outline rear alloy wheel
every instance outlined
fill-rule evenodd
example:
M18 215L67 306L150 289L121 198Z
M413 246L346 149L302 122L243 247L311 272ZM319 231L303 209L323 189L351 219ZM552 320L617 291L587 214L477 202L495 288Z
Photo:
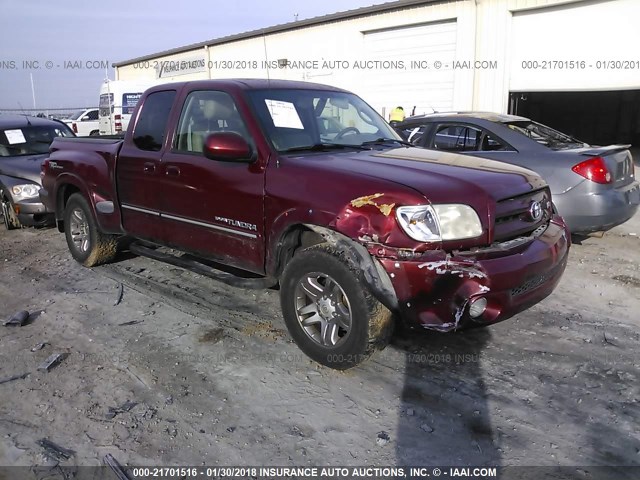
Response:
M0 192L1 204L1 211L3 218L3 222L7 230L21 229L22 225L16 215L11 203L6 197L3 192Z
M302 351L312 359L326 366L337 369L347 369L359 364L375 351L386 347L393 329L392 313L374 297L362 278L360 269L352 263L347 255L327 244L320 244L297 252L287 265L282 275L280 289L282 311L289 332Z
M64 216L64 228L68 247L74 259L85 266L90 267L109 262L114 259L117 253L117 237L100 232L88 203L81 194L75 193L69 199L65 207Z

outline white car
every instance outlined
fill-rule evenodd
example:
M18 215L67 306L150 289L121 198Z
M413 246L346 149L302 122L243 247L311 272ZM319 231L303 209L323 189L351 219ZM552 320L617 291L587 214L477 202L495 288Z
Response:
M88 109L80 110L76 111L69 116L70 117L62 120L68 124L77 136L90 136L99 135L99 108L90 108Z

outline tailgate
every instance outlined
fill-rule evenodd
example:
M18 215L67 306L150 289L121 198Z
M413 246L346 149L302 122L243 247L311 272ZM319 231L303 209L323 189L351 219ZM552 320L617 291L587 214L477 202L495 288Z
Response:
M620 187L628 185L634 181L634 168L633 159L629 149L630 145L612 145L605 147L598 147L592 148L579 153L586 156L599 156L605 160L607 166L613 177L615 187Z

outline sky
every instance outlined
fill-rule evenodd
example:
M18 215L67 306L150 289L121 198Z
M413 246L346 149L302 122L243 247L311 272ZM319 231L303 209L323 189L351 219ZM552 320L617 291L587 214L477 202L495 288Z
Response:
M245 0L238 2L211 0L184 0L180 2L163 0L110 0L106 2L79 0L62 0L55 2L48 0L0 0L3 22L0 32L0 109L34 109L38 110L92 106L96 105L100 86L106 74L102 64L108 64L216 38L293 21L297 13L299 20L385 2L381 0L326 0L310 2L295 0ZM113 80L113 69L109 67L108 76ZM87 62L94 64L95 68L86 69Z

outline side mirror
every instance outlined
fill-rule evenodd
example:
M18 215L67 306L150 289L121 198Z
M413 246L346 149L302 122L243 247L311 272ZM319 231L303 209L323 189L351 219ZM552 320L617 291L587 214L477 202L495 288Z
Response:
M81 121L86 121L90 120L89 116L87 115L86 115L82 117Z
M253 162L253 150L247 141L239 134L231 132L220 132L211 134L205 139L203 151L205 157L211 160L222 161L236 161Z

